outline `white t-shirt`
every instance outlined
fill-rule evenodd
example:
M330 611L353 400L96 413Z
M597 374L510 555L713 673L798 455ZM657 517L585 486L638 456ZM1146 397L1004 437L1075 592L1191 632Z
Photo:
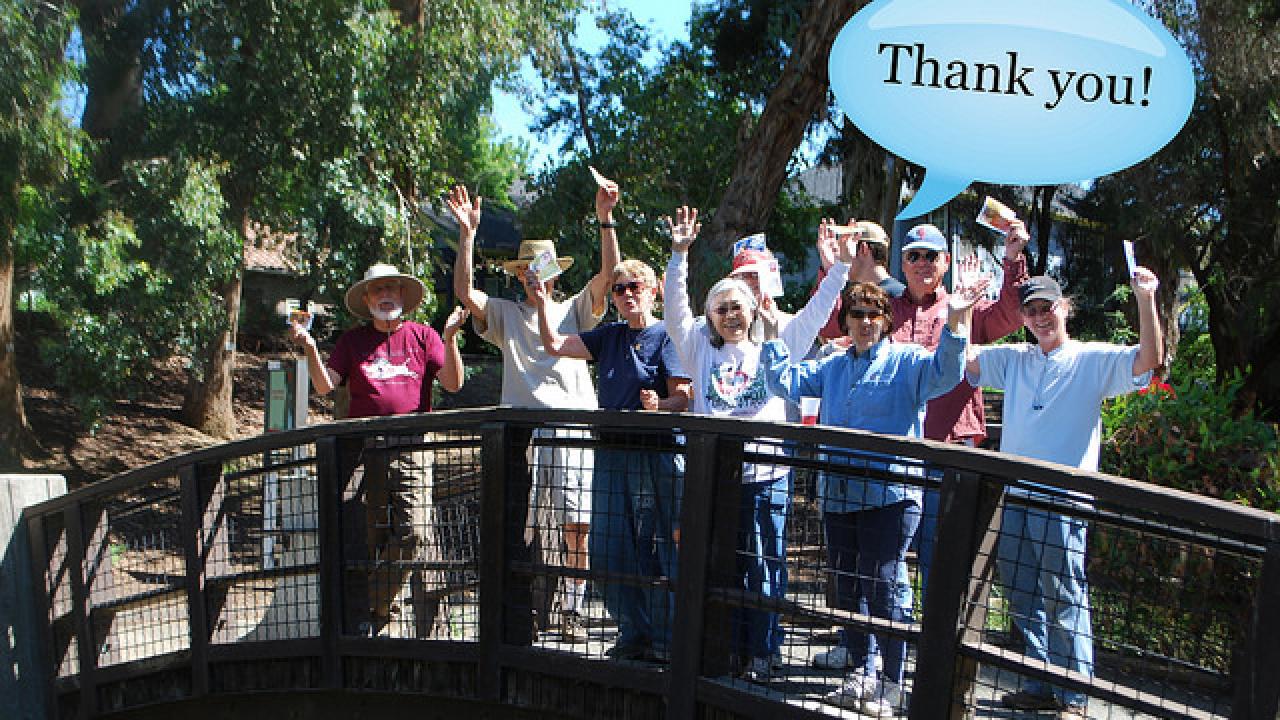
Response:
M473 321L477 334L501 349L503 360L501 403L512 407L562 409L598 409L597 398L585 360L552 356L543 346L538 328L537 310L526 303L491 297L486 305L484 326L477 319ZM563 303L547 302L546 309L549 325L563 335L577 335L596 326L602 316L593 314L590 288L586 287Z

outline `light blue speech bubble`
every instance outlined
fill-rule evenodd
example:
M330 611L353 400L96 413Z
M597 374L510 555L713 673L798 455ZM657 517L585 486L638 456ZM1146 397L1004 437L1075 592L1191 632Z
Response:
M830 78L837 102L852 122L884 148L926 169L925 182L898 218L917 217L945 203L976 180L999 184L1044 185L1078 181L1118 171L1151 156L1176 135L1185 124L1194 101L1195 81L1187 55L1163 26L1123 0L877 0L858 12L838 35L830 56Z

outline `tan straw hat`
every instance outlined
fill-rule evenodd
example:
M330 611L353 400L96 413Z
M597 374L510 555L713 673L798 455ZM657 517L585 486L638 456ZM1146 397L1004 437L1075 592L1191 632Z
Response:
M507 274L515 276L523 272L530 262L544 251L549 252L556 260L562 272L572 266L574 259L570 257L560 257L556 255L554 241L545 239L543 240L525 240L520 243L516 260L503 262L502 268Z
M369 283L386 278L398 278L400 282L404 315L409 315L422 303L425 293L425 285L415 277L401 273L394 265L379 263L373 265L367 270L363 279L351 287L345 294L345 303L347 308L353 315L365 319L370 319L371 315L365 299L365 291Z

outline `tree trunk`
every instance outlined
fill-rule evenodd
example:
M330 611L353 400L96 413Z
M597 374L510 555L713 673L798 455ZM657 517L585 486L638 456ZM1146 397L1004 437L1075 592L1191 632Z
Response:
M786 177L790 158L802 140L809 122L826 101L829 84L827 62L835 37L849 19L866 2L841 2L827 0L810 4L792 46L792 53L754 128L745 143L740 144L731 180L700 242L709 254L725 257L735 240L743 236L764 230Z
M890 153L869 138L846 118L843 125L839 142L842 168L842 190L852 218L872 220L891 233L899 204L902 185L906 172L907 162Z
M226 439L235 438L237 428L233 404L235 348L244 271L243 256L234 276L220 289L226 318L224 330L218 333L204 353L203 375L199 377L193 374L189 382L182 410L183 422L210 436ZM249 228L248 211L242 207L232 215L238 218L239 237L243 248Z
M78 0L79 24L86 57L85 74L87 93L81 124L82 129L94 139L107 141L96 161L99 179L106 182L116 177L125 154L138 146L136 142L119 136L127 116L141 106L142 98L141 56L143 36L126 21L126 0Z
M23 459L34 455L39 449L25 415L20 376L16 355L13 306L14 300L14 248L15 226L13 217L0 217L0 470L22 470ZM17 207L17 187L5 189L12 198L11 207Z

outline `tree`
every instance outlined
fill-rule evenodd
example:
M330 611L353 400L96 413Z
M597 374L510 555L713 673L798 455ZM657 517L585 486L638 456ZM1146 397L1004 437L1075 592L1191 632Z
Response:
M1144 256L1156 256L1167 268L1188 267L1203 292L1208 307L1209 329L1221 380L1238 373L1245 379L1236 403L1241 411L1256 407L1271 415L1280 409L1280 328L1280 279L1273 271L1280 257L1280 6L1254 0L1219 0L1187 3L1162 0L1152 5L1190 54L1197 77L1197 94L1190 119L1180 134L1153 158L1094 186L1096 220L1130 228Z
M39 451L25 416L19 372L16 361L13 315L16 243L21 227L29 221L35 207L45 202L44 193L52 187L66 168L65 158L76 138L55 105L69 70L64 57L72 20L63 2L26 3L19 0L0 0L0 64L7 69L0 76L0 99L5 109L0 115L0 467L21 467L22 460Z
M475 0L455 4L397 3L393 13L378 3L331 0L282 6L245 0L228 3L188 0L161 14L144 74L150 142L157 147L172 147L225 168L221 178L226 223L245 238L253 221L279 229L313 230L319 242L335 243L333 249L364 248L359 252L307 253L346 269L369 255L392 251L384 243L405 247L417 236L412 223L419 198L445 189L450 155L442 128L465 112L477 123L482 113L459 103L496 74L509 71L518 55L567 19L576 2L523 2L501 7ZM220 286L224 318L218 333L195 365L183 413L188 422L210 434L228 437L234 430L230 393L242 269L237 261ZM353 231L349 236L335 236L334 229Z

